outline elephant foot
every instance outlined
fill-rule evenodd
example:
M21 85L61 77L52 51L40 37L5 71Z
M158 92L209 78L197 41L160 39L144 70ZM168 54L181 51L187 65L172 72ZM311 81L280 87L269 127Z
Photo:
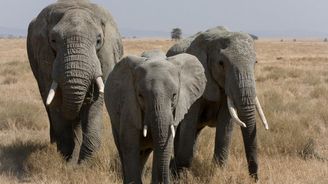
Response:
M179 165L176 163L175 159L171 159L170 164L170 170L171 174L174 179L179 179L180 177L180 175L187 167Z
M258 176L258 174L256 173L252 174L250 174L251 177L255 183L257 183L259 179Z
M223 157L214 157L212 161L217 167L221 168L225 168L225 167L227 163L226 161L228 160L224 159L219 159Z

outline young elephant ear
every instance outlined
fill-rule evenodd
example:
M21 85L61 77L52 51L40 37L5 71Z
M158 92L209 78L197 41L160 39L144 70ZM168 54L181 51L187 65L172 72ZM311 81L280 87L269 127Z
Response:
M113 70L109 75L106 82L105 89L105 98L106 106L110 116L111 120L114 124L119 124L115 122L130 122L134 124L136 128L141 129L142 123L141 110L137 100L137 97L134 82L134 69L145 60L144 58L132 56L124 57L118 64L116 64Z
M186 114L191 106L197 99L201 97L204 91L206 83L206 79L203 66L196 57L189 54L184 53L168 58L169 61L177 66L180 71L180 76L179 80L180 82L180 86L177 103L175 111L175 125L177 126L179 122L183 119L185 114Z

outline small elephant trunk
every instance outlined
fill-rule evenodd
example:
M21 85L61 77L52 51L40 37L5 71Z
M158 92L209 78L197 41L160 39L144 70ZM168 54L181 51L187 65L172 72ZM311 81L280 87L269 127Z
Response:
M169 114L168 110L163 110L163 109L159 107L160 108L156 108L156 111L162 113L155 113L155 122L151 124L151 128L153 140L154 147L153 168L153 176L156 178L152 178L152 183L159 183L164 184L169 183L169 165L173 149L173 138L170 123L173 122L173 117Z

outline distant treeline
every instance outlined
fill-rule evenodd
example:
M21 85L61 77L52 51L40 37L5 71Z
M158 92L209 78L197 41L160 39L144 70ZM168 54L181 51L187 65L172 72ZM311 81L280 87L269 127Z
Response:
M12 35L0 35L0 39L13 39L22 38L26 38L26 36Z

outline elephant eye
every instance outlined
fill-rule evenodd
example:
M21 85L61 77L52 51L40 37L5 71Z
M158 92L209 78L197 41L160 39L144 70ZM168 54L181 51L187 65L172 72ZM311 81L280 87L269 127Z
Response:
M176 103L177 98L177 94L175 92L172 97L172 101L171 106L174 107Z
M140 94L138 94L138 97L141 99L144 97Z
M102 38L100 33L97 37L96 46L97 50L98 48L99 50L102 45Z
M177 94L175 92L172 97L172 100L175 101L177 97Z
M223 67L224 67L224 64L222 60L220 62L219 60L219 65Z
M56 40L54 39L51 40L52 43L56 43Z

